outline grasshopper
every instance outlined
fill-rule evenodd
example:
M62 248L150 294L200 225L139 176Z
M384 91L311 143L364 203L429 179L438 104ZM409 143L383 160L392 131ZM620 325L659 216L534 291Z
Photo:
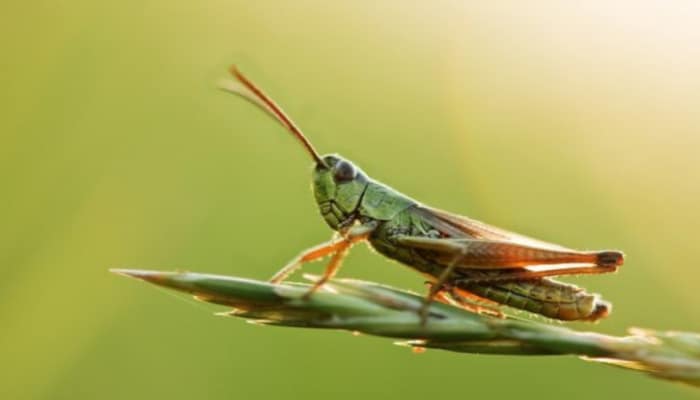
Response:
M430 286L423 306L419 311L422 323L428 319L427 307L435 299L457 305L475 312L489 312L503 316L494 306L504 305L560 320L596 321L610 314L611 306L596 294L590 294L581 288L548 278L554 276L616 272L623 263L624 253L615 250L593 251L579 251L537 240L488 225L473 219L427 206L371 178L354 163L336 154L321 156L299 128L271 98L234 66L229 69L234 79L221 83L221 89L241 96L263 110L284 126L303 146L314 162L312 173L313 194L323 219L335 233L332 239L303 252L280 270L269 281L279 284L303 264L331 256L324 273L306 293L307 298L335 275L352 245L364 241L380 254L410 267L427 276Z

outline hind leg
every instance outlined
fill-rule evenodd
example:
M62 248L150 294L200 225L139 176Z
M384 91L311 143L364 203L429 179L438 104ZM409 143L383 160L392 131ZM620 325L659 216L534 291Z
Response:
M443 285L442 289L436 292L432 300L459 308L478 314L486 314L501 318L506 317L498 308L498 303L478 296L464 290L459 290L448 285ZM430 287L431 292L435 285L431 282L426 282Z
M498 303L481 297L464 290L458 290L454 288L448 288L448 294L457 304L461 308L479 314L485 314L501 318L505 318L505 316L498 308Z
M493 273L488 275L484 274L477 276L472 276L458 279L462 282L477 283L505 282L510 281L522 280L539 279L547 277L569 275L585 275L600 274L616 272L619 268L618 266L585 266L583 267L577 267L555 268L540 271L524 269L505 269L501 272L497 274Z

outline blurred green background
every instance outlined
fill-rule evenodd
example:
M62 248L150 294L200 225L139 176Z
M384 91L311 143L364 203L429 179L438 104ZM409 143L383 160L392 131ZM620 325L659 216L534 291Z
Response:
M616 306L611 318L595 326L574 323L575 327L620 335L630 326L700 331L697 253L700 189L700 161L697 156L700 90L700 9L696 2L529 3L362 1L334 3L320 1L268 2L222 1L182 2L128 0L117 2L67 1L10 2L2 6L1 23L0 218L0 399L257 398L526 398L694 398L698 391L572 358L525 358L457 355L433 350L419 356L382 339L327 332L262 327L210 315L217 310L108 273L110 267L181 269L265 279L303 249L326 240L331 234L317 213L309 190L310 160L275 122L245 102L214 89L233 62L271 93L301 125L321 152L338 152L357 162L371 175L424 202L540 238L577 248L623 248L628 262L617 275L567 279L602 294ZM420 275L357 246L340 274L423 291ZM304 270L318 273L323 265L315 263Z

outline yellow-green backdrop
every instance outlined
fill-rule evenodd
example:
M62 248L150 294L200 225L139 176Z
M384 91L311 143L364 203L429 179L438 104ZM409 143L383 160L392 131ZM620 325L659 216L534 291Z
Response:
M698 391L629 372L568 358L525 358L461 355L431 350L419 356L386 340L349 334L262 327L211 315L216 307L198 305L108 273L110 267L182 269L265 279L301 250L329 238L330 232L318 215L309 191L310 161L288 134L249 104L214 89L234 61L285 106L322 152L339 152L362 166L369 174L426 203L575 248L623 248L628 262L617 275L569 279L603 295L616 305L612 317L598 325L574 325L620 335L630 326L700 331L697 252L700 192L700 113L700 9L695 2L552 2L274 1L72 1L6 2L0 15L1 70L0 115L0 399L129 399L372 398L395 399L458 398L695 398ZM422 277L357 246L340 274L419 290Z

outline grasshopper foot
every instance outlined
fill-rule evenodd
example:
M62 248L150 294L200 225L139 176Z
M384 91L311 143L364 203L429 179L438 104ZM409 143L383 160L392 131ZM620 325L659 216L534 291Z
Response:
M429 311L430 303L433 301L424 301L421 307L418 311L419 321L420 319L420 325L421 327L425 327L427 325L427 321L429 316Z
M311 297L314 292L315 291L310 290L308 291L302 295L301 299L305 301L311 300L310 299Z
M324 282L318 281L307 291L307 292L302 295L302 300L306 301L310 299L313 294L322 286Z
M439 300L449 304L448 299L444 295L442 288L438 288L434 282L426 281L425 283L428 287L428 293L424 299L421 306L418 311L418 315L420 319L420 325L423 327L427 325L427 321L430 314L429 310L432 303L436 298Z

